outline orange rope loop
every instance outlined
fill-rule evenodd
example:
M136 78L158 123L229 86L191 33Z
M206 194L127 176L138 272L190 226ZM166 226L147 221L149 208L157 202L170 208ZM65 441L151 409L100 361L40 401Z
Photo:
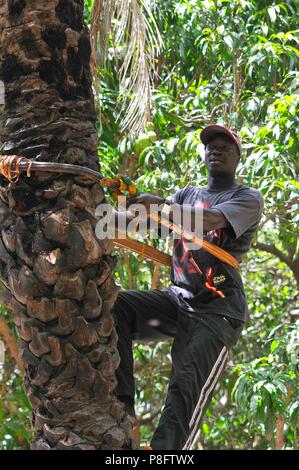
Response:
M30 177L31 164L32 164L31 160L25 157L20 157L16 155L10 156L3 156L0 160L0 171L1 175L8 179L11 183L15 183L19 180L21 173L19 166L21 162L26 162L28 165L26 172L27 176Z

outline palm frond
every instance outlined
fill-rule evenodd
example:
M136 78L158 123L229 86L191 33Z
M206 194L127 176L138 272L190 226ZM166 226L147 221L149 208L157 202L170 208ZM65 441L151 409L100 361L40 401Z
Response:
M91 60L94 76L97 76L98 64L103 65L108 51L114 55L119 81L119 93L118 114L117 118L120 122L121 132L127 131L131 134L137 134L143 130L151 115L151 85L155 69L155 60L162 47L162 40L150 7L149 0L94 0L91 28L92 59ZM109 49L110 39L114 47Z

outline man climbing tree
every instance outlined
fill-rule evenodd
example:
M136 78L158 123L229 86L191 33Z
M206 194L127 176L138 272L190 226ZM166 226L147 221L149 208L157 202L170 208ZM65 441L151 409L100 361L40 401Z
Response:
M216 384L226 365L229 348L235 345L245 323L249 318L246 296L238 269L204 249L189 250L182 235L174 244L170 286L161 290L141 291L131 290L119 292L114 308L118 338L118 348L121 359L117 375L118 382L117 393L119 399L125 403L128 412L134 417L134 389L132 340L143 340L174 338L172 349L172 373L165 405L151 443L152 449L191 449L197 435L200 422L209 403ZM150 214L150 204L167 204L161 211L169 214L172 220L171 203L179 204L182 215L188 204L192 206L191 223L195 226L196 208L202 207L202 223L205 240L223 249L239 262L250 247L251 241L260 221L263 205L262 195L256 190L235 182L236 169L242 153L242 146L237 136L230 130L218 125L210 125L201 132L201 139L205 147L205 161L208 171L208 183L203 187L188 186L180 190L168 201L156 195L145 193L129 200L129 204L142 203Z

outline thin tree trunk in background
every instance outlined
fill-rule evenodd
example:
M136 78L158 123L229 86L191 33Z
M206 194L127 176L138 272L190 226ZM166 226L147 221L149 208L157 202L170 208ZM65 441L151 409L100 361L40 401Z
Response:
M19 352L16 339L10 330L7 324L4 319L0 318L0 338L2 338L6 347L9 351L15 363L21 372L23 372L23 363L21 360L19 356Z
M128 289L134 289L134 285L133 278L132 269L131 265L129 261L129 254L127 253L123 253L122 258L123 256L123 260L124 266L125 264L127 268L128 280Z
M275 447L275 450L281 450L285 446L284 429L285 424L286 420L285 416L278 416L276 423ZM292 396L292 391L291 387L287 384L287 395L286 399L287 403L289 403Z
M285 417L281 416L280 415L277 419L276 428L275 448L275 450L282 450L285 444L284 437L284 433Z
M117 295L112 272L115 260L111 255L112 243L98 241L94 236L96 206L104 200L102 189L96 184L66 175L33 173L30 178L23 176L17 184L10 184L1 177L0 198L0 266L3 283L2 302L12 310L20 338L20 354L25 367L24 387L32 405L35 434L32 444L32 449L120 449L128 442L131 427L122 405L115 398L116 383L115 370L119 364L116 335L110 311ZM42 161L73 163L98 170L96 119L93 102L89 64L90 48L88 30L83 23L83 0L0 0L0 45L1 49L0 78L5 88L5 107L0 119L0 153L24 156Z
M154 270L152 278L151 287L151 289L157 289L159 288L161 272L161 265L158 263L154 263Z

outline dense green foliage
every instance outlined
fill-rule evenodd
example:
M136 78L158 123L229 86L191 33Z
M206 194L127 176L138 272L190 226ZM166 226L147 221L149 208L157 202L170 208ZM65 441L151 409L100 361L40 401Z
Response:
M207 449L266 449L275 448L277 418L284 417L285 449L298 448L299 406L298 396L299 330L294 313L298 308L299 262L298 216L299 190L298 140L299 36L296 30L299 15L297 1L209 0L158 0L153 3L153 13L164 41L164 49L157 61L157 74L154 81L152 121L142 135L131 137L121 134L115 113L118 90L115 60L111 51L105 69L101 70L100 89L101 121L98 126L100 136L99 155L101 169L108 177L122 171L137 180L140 189L166 195L187 184L204 185L206 174L203 159L203 147L199 139L199 131L208 123L219 122L239 130L244 144L244 157L239 169L239 180L260 190L265 198L265 211L255 245L244 261L242 271L251 312L251 320L231 354L228 366L203 422L197 447ZM165 397L170 368L170 343L158 343L150 345L136 345L134 353L136 360L137 410L141 418L142 442L147 443L156 424ZM29 407L21 391L19 377L11 367L11 360L8 355L0 391L0 444L5 448L20 448L27 445L29 437ZM151 289L154 266L132 254L120 252L121 260L116 269L116 281L122 288ZM159 288L169 283L169 270L163 267L159 279ZM93 1L86 2L86 21L90 22L90 11ZM154 241L162 250L170 250L165 241Z

